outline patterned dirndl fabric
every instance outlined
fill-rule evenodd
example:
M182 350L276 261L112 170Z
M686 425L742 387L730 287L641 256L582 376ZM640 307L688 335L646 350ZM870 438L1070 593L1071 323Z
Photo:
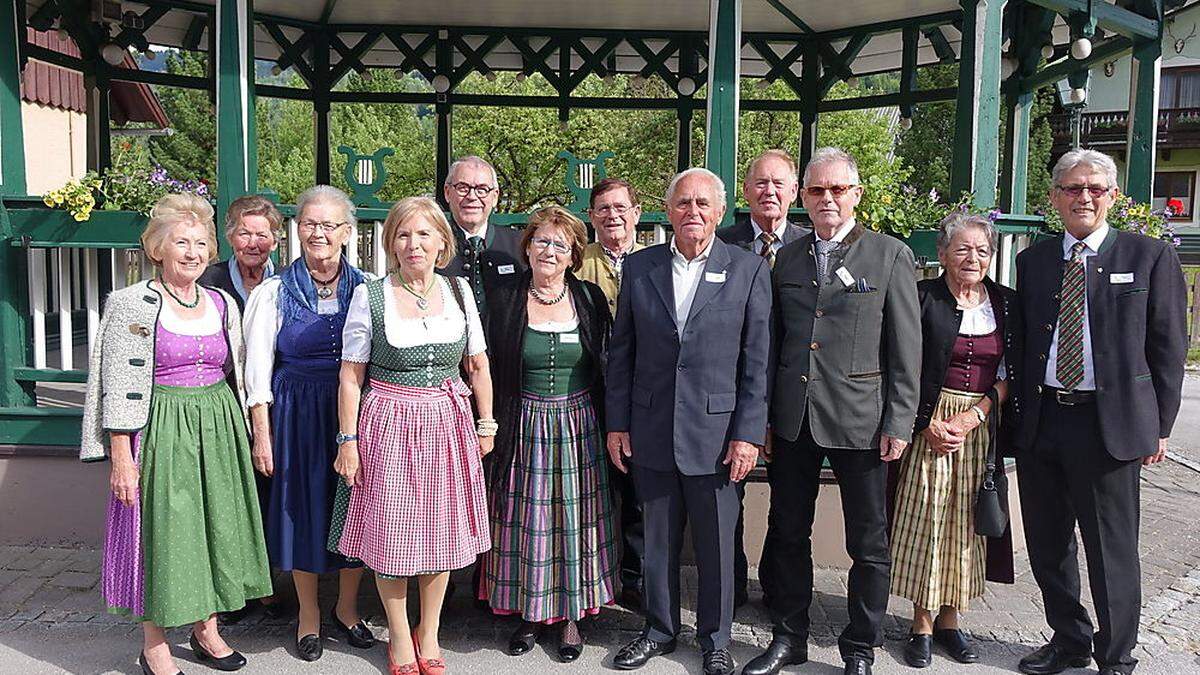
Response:
M541 396L527 392L522 395L518 436L505 486L492 495L493 550L487 555L480 594L498 614L518 614L528 621L551 623L566 619L577 620L613 602L617 574L612 510L606 458L589 391L559 396Z
M902 461L896 498L891 547L892 563L891 592L924 608L934 610L946 605L964 611L971 600L984 593L986 558L985 537L975 533L975 504L984 471L989 440L987 425L980 425L970 432L958 452L940 455L932 451L920 434ZM968 409L981 400L982 394L943 388L932 415L934 419L945 419Z

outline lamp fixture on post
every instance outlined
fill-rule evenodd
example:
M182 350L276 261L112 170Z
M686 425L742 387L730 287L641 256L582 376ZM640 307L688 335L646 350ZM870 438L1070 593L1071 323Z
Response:
M697 88L696 82L691 76L681 76L676 83L676 89L679 95L686 97L692 96L695 92Z
M906 131L912 128L913 122L911 116L900 116L898 124L902 130Z
M445 94L450 88L450 80L445 74L438 74L431 79L431 83L435 92L439 94Z
M1092 43L1090 39L1086 37L1080 37L1071 44L1071 53L1072 57L1078 60L1083 60L1088 58L1092 52Z
M105 62L112 66L118 66L122 64L127 53L125 49L113 42L109 42L101 48L101 56Z

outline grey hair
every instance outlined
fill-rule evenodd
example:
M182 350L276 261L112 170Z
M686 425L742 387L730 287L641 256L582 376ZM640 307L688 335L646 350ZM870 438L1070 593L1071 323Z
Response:
M997 250L999 234L993 222L985 216L965 213L956 209L942 219L939 225L936 242L936 248L939 253L947 250L954 237L960 232L968 228L974 227L982 229L987 237L990 249L993 253Z
M456 173L460 167L467 165L473 165L485 167L489 170L492 176L492 187L498 187L498 178L495 168L488 162L482 158L476 155L467 155L456 160L449 166L445 181L445 185L450 185Z
M327 185L315 185L297 196L295 213L298 220L306 207L315 203L326 203L342 207L345 211L347 222L352 226L357 226L356 207L347 194L340 189Z
M816 150L805 167L803 174L803 185L807 185L811 169L819 165L838 162L845 164L852 182L857 185L860 181L859 171L856 160L846 151L836 147L827 146Z
M1108 182L1107 187L1111 189L1117 186L1117 168L1115 162L1110 156L1094 150L1081 148L1069 151L1062 156L1055 164L1052 171L1052 180L1056 186L1061 185L1061 180L1065 174L1080 165L1087 165L1104 173Z
M717 175L708 169L701 167L694 167L685 170L675 175L670 182L666 190L665 199L668 206L670 205L679 183L686 177L697 175L703 176L708 179L716 192L717 202L722 205L726 204L726 189L723 180Z

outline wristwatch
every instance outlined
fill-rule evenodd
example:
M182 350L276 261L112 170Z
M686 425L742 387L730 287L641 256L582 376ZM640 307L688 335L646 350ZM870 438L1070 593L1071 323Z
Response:
M358 434L347 434L343 432L339 431L335 438L336 443L339 445L349 441L358 441Z
M982 424L986 422L986 415L980 406L976 405L972 405L970 409L977 417L980 423Z

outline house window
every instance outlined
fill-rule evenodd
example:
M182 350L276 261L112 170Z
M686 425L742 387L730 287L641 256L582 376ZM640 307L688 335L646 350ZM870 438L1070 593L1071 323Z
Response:
M1189 67L1163 68L1161 72L1160 85L1160 98L1159 105L1160 109L1200 108L1200 67L1191 66Z
M1152 204L1153 209L1162 209L1170 205L1174 212L1172 220L1191 220L1193 216L1193 207L1195 195L1195 172L1159 172L1155 174Z

